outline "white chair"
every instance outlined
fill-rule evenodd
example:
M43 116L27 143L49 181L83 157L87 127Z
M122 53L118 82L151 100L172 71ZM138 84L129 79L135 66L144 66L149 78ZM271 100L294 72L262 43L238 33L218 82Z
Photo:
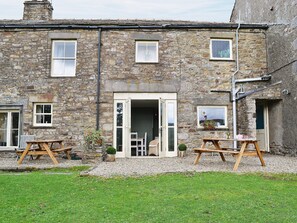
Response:
M147 132L145 132L144 137L145 138L140 138L139 140L140 144L139 145L138 143L139 147L137 147L137 155L138 157L140 153L140 156L146 156L147 154L147 149L146 151L147 145L146 147L147 141Z
M139 141L138 137L138 133L136 132L131 132L130 134L131 138L130 145L131 150L134 149L135 149L136 153L136 156L138 156Z

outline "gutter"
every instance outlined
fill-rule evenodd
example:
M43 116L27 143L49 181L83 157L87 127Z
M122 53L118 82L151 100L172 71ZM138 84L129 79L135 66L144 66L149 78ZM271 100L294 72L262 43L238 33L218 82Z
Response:
M97 83L97 92L96 109L96 130L99 130L99 118L100 110L99 112L100 106L100 88L101 70L101 38L101 28L99 28L98 31L98 66Z
M50 29L90 29L97 30L101 29L102 30L125 29L202 29L206 28L221 29L225 29L229 28L233 29L237 28L237 24L226 23L222 24L223 23L213 24L173 24L151 25L94 25L89 25L53 24L1 24L0 20L0 28L7 29L29 29L27 28L34 29L43 29L41 28ZM265 24L242 24L241 27L243 29L267 29L270 27Z

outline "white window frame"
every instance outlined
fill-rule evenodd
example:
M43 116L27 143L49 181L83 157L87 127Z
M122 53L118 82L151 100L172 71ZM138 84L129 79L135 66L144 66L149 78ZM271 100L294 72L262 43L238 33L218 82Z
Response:
M215 60L233 60L232 44L232 40L230 39L217 39L213 38L211 39L210 40L210 59ZM211 54L213 53L212 48L212 42L215 41L222 41L229 42L230 57L226 58L228 57L221 58L219 57L215 57Z
M33 120L33 126L42 127L51 127L53 124L53 104L51 103L34 103ZM51 123L37 123L37 118L36 120L37 115L51 115ZM36 111L37 105L42 105L42 106L46 105L50 105L51 107L51 113L37 113Z
M137 40L136 42L135 49L135 62L138 63L159 63L159 42L157 41L141 41ZM138 60L138 47L140 43L155 43L156 45L156 58L153 60L148 61L142 60Z
M53 40L52 43L52 49L51 66L51 76L54 77L74 77L76 76L76 72L77 54L77 41L75 40ZM75 45L75 53L74 57L54 57L55 45L55 43L59 43L63 42L61 43L69 42L73 42ZM62 61L69 60L74 60L74 73L72 74L66 74L65 71L62 75L60 74L55 74L54 71L54 61L56 60L64 60Z
M224 108L224 119L225 125L217 126L216 125L215 129L224 129L228 128L228 119L227 114L228 116L227 108L228 107L223 105L221 106L207 106L203 105L201 106L197 106L197 126L199 129L203 129L204 127L205 126L201 125L200 124L199 114L201 109L210 108L208 109L215 108Z

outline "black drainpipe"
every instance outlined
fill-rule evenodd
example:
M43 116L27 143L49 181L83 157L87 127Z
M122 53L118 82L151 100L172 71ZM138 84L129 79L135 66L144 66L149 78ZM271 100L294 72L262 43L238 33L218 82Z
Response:
M101 74L100 69L101 71L101 65L100 61L101 57L101 28L99 28L98 31L98 68L97 85L97 92L96 109L96 130L99 130L99 114L100 98L100 76Z

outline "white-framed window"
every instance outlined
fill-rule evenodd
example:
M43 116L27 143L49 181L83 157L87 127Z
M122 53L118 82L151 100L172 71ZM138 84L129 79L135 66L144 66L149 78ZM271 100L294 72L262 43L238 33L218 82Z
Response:
M232 40L228 39L211 39L210 42L210 59L221 60L232 60L233 57L232 52Z
M48 126L52 126L53 118L53 105L49 103L34 103L34 109L33 120L34 126L43 126L47 127Z
M136 45L135 60L137 63L158 63L158 41L136 41Z
M197 106L197 122L198 128L205 128L205 126L208 122L208 125L213 125L215 129L216 128L226 128L228 127L227 122L227 106Z
M77 45L77 41L73 40L54 40L52 43L52 57L51 76L54 77L71 77L75 76L76 68L76 59Z
M20 111L18 110L0 110L0 150L5 147L17 147L19 143L20 129Z

